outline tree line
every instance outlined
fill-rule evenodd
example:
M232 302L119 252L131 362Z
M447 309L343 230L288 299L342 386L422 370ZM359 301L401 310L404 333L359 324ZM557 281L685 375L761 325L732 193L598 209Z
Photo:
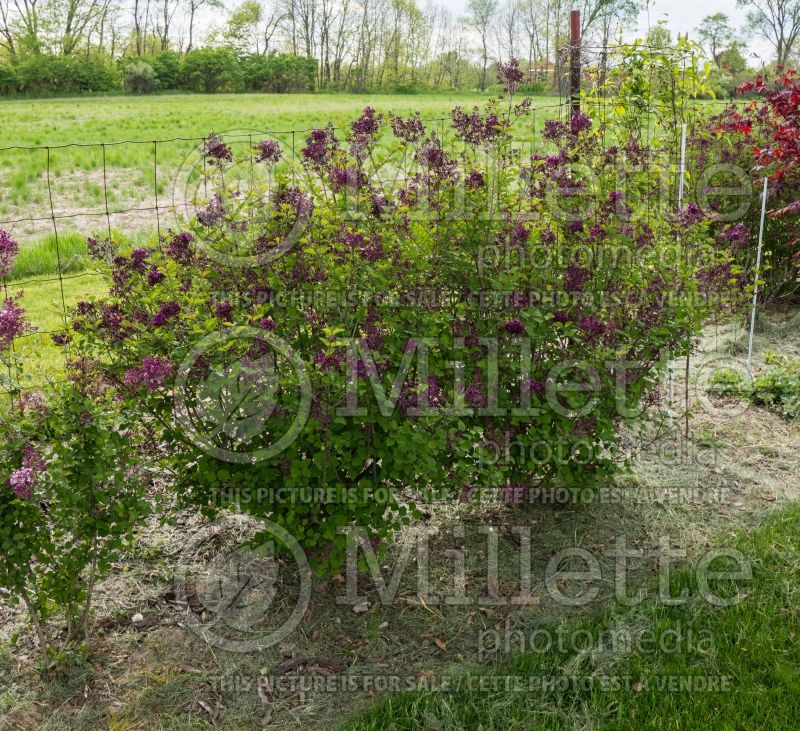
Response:
M129 0L0 0L0 88L44 93L62 79L61 91L96 90L124 85L132 91L150 91L159 88L290 91L314 88L358 90L485 89L493 82L492 66L513 56L521 60L530 92L552 90L565 76L570 9L580 9L584 44L601 49L629 33L647 0L468 0L465 13L458 17L436 0ZM765 39L773 46L778 63L785 64L794 59L800 27L800 0L736 0L748 10L747 32ZM727 15L717 14L706 19L696 33L721 71L740 66L742 38L731 29ZM594 62L602 66L605 56L599 51ZM266 79L272 73L280 76L276 84Z

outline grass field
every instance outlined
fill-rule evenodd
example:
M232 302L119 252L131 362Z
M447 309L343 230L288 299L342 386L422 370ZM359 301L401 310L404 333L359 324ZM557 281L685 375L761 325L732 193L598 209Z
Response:
M0 101L3 136L0 147L55 146L52 150L0 149L0 226L12 229L23 246L29 246L55 231L50 209L51 198L59 232L76 231L86 234L111 228L128 234L150 232L171 222L168 207L185 203L178 180L180 171L197 148L198 140L212 132L242 134L239 145L245 150L251 133L256 141L269 134L283 143L286 160L303 146L306 131L330 123L343 127L369 105L380 111L406 115L418 110L425 120L441 120L456 105L473 105L482 99L474 94L438 94L405 96L341 94L289 95L244 94L240 95L163 95L147 97L108 97L48 100ZM534 105L542 110L534 124L540 128L546 116L557 114L558 98L539 97ZM150 210L155 204L163 207L160 219ZM147 141L186 138L154 145ZM105 217L107 189L110 218Z

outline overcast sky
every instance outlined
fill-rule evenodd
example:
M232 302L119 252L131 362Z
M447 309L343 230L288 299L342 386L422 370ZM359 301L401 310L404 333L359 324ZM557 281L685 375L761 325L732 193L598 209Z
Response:
M626 36L626 41L646 35L648 27L654 26L662 19L666 19L673 34L690 32L690 37L697 38L694 30L706 16L719 12L725 13L730 19L732 28L738 32L742 30L745 23L746 11L737 7L735 0L650 0L648 8L640 15L636 28L632 28ZM753 53L760 57L771 57L772 53L769 44L760 39L748 42L745 55ZM457 16L464 15L467 0L441 0ZM753 57L748 60L753 68L761 64L758 58Z

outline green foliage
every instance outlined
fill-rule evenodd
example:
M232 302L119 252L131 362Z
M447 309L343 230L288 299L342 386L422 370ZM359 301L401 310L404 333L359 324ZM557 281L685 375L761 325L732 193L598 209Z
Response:
M316 59L297 56L289 54L273 54L268 55L252 54L243 57L241 61L241 68L247 90L264 92L279 93L313 91L316 85L318 63Z
M715 371L710 377L708 390L712 395L723 396L737 396L742 394L746 383L746 377L741 371L731 368L723 368Z
M13 67L4 63L0 63L0 95L7 95L17 93L19 86L19 81L17 73Z
M44 659L47 663L74 642L89 636L92 593L98 579L107 573L132 540L134 528L149 510L144 498L146 482L131 444L137 427L118 410L114 403L96 392L97 383L77 380L52 389L41 399L16 400L13 409L0 422L0 543L4 559L0 567L0 596L4 601L24 603L37 634ZM67 625L66 633L52 626L50 620L60 612ZM29 483L25 490L11 487L23 479ZM25 464L32 472L24 474Z
M145 61L150 64L155 72L161 90L169 90L179 88L179 84L181 67L181 58L179 54L173 51L163 51L146 57Z
M776 411L785 418L792 419L800 418L800 359L792 358L772 353L766 353L766 362L769 367L754 378L750 392L750 398L754 403L765 405Z
M140 94L147 93L151 93L157 90L159 85L159 81L156 73L152 66L144 61L138 60L123 66L123 76L125 89L130 92Z
M101 54L95 54L76 56L58 56L41 54L29 56L17 66L18 91L27 94L44 95L114 91L122 88L120 72L108 56Z
M711 376L708 391L715 395L745 397L755 404L767 406L785 418L792 419L800 418L800 360L768 351L765 357L766 369L755 375L751 383L741 371L733 369L720 369Z
M190 51L182 60L180 78L182 87L195 92L212 93L241 91L244 87L242 72L235 54L230 49L222 48L204 48Z

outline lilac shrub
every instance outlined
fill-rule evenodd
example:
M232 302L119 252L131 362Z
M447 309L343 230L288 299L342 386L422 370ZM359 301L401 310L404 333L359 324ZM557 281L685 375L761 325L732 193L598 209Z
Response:
M641 418L668 357L685 353L711 310L727 303L726 278L705 282L702 267L725 271L731 256L708 233L708 223L692 209L678 216L659 199L647 150L620 128L612 146L592 120L582 115L548 123L535 155L517 145L514 131L529 124L530 104L514 100L519 68L514 61L499 71L508 96L471 111L454 110L450 130L428 129L419 117L385 119L368 107L344 132L328 127L311 132L301 150L302 168L276 176L274 187L235 193L218 184L206 208L181 231L171 231L155 246L121 255L109 265L110 291L106 299L77 305L70 347L85 356L128 410L157 427L169 467L177 473L176 496L212 515L225 506L268 518L288 528L320 569L334 570L343 559L345 540L339 529L355 522L381 540L420 514L419 500L444 495L456 499L517 484L596 487L619 467L614 452L622 422ZM223 173L230 162L220 139L205 147ZM260 142L255 165L272 164L272 147ZM242 265L241 250L256 253Z

